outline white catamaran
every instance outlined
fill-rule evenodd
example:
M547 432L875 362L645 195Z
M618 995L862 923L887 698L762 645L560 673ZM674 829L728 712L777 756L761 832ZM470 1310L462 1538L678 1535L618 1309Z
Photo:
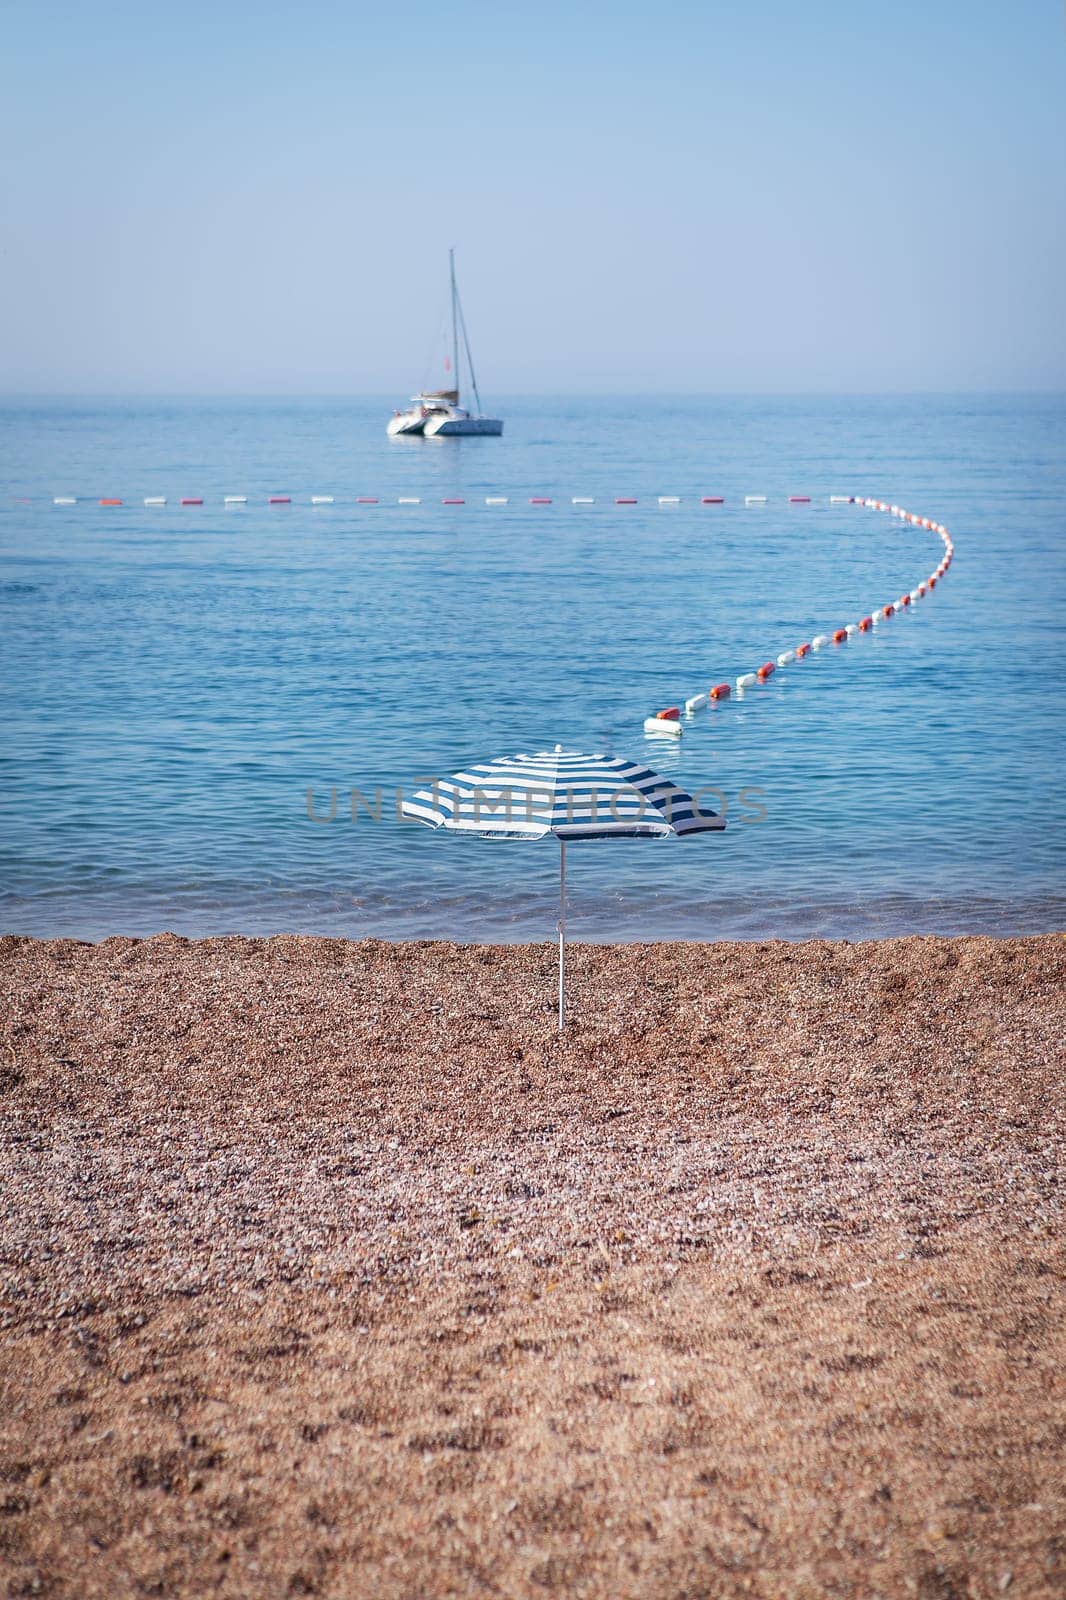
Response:
M421 393L413 396L410 410L396 412L387 425L388 435L440 437L479 435L500 436L503 430L503 420L483 415L470 350L468 337L455 277L454 250L449 250L450 274L452 367L456 388ZM467 368L477 410L474 414L460 406L459 336L461 331Z

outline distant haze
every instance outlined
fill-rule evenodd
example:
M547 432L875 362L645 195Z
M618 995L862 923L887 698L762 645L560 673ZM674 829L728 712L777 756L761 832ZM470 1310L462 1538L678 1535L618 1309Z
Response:
M286 5L227 3L65 5L9 0L0 11L4 88L0 106L0 389L39 392L383 392L401 399L423 380L446 296L447 247L453 245L485 397L511 391L848 391L1066 388L1066 47L1061 0L949 0L870 6L852 0L509 4L494 0Z

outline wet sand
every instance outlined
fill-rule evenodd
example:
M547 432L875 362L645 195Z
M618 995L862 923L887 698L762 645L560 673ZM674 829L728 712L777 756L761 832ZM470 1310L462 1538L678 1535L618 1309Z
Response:
M1066 940L926 939L859 943L575 947L571 1030L554 1035L551 947L488 948L287 938L186 941L167 936L99 944L0 939L0 1594L54 1596L587 1596L591 1597L1060 1596L1066 1588L1066 1427L1062 1201Z

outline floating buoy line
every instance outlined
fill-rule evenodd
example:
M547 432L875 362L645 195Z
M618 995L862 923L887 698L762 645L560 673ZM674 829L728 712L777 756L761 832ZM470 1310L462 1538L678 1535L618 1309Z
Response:
M635 496L608 496L598 500L596 496L574 495L559 501L548 495L512 496L497 494L468 502L465 497L447 496L438 501L415 495L391 497L363 495L352 498L330 494L311 494L305 502L283 493L271 493L256 502L271 505L309 504L313 506L346 506L373 507L385 505L414 506L438 504L456 506L482 503L487 507L501 507L523 503L536 507L567 503L573 506L611 505L626 506L654 503L665 507L686 504L685 497L678 495L659 495L642 501ZM123 507L139 503L119 497L59 495L51 497L51 503L58 507L94 504L104 507ZM202 507L209 503L202 495L182 496L174 503L165 495L151 495L139 500L146 507L160 508L176 503L185 508ZM851 496L831 495L828 502L834 505L855 504L879 508L882 503ZM218 502L225 506L247 506L253 499L247 494L224 494ZM691 496L688 502L714 507L726 504L726 497L718 495ZM768 505L769 497L764 494L749 494L742 497L743 504L750 507ZM788 495L786 503L790 505L809 505L813 501L810 495ZM12 496L18 505L34 504L33 496Z
M725 679L645 718L644 733L669 738L681 738L684 719L764 685L777 671L802 664L809 655L831 646L840 647L859 635L869 632L932 593L951 565L955 546L945 525L894 504L862 496L830 495L830 505L852 505L885 514L938 535L945 546L939 564L922 582L896 599L874 607L862 617L767 657L760 665ZM327 494L310 495L308 504L317 507L349 505L367 510L392 503L405 507L439 504L448 508L467 507L465 496L446 496L437 502L413 495L397 496L394 502L379 496L363 495L351 500ZM554 505L553 497L542 495L514 498L504 495L488 495L482 501L488 509L523 503L539 509ZM221 504L227 508L243 508L250 503L246 494L223 495ZM52 503L60 508L92 503L78 496L53 496ZM612 496L600 502L618 507L636 506L641 502L633 496ZM267 506L291 506L294 502L291 495L271 494L264 498ZM768 505L766 494L746 494L742 503L749 509ZM653 502L662 507L676 507L685 502L679 495L658 495ZM203 508L205 501L201 496L182 496L178 504L185 509ZM101 497L94 503L105 508L122 508L128 503L119 497ZM595 506L598 502L595 496L569 496L571 507ZM145 496L142 503L147 508L165 508L169 503L165 496ZM692 498L704 506L723 506L725 496L704 495ZM810 495L788 495L788 505L805 506L811 503ZM32 504L28 497L18 496L15 503Z
M730 699L735 688L738 697L766 682L778 671L801 663L811 654L831 646L841 646L858 635L868 632L931 593L951 565L955 546L945 525L897 506L869 498L854 496L831 496L831 504L849 504L888 514L911 525L935 532L945 547L939 563L931 574L897 599L881 604L862 617L782 651L758 666L691 696L680 705L667 706L644 720L644 733L651 735L679 739L683 733L682 710L689 718L710 706ZM807 496L789 496L789 504L809 504ZM745 504L764 503L765 497L745 496Z

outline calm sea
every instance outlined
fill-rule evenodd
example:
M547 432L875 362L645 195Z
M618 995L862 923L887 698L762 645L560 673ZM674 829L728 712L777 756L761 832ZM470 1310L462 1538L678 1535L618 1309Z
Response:
M502 440L386 441L383 427L396 396L372 399L11 401L0 406L0 653L4 701L0 788L0 928L43 935L297 932L500 940L550 937L556 913L555 846L458 839L396 822L395 790L481 758L563 745L642 756L680 782L721 792L728 831L685 841L595 843L570 851L571 928L576 937L607 940L1045 930L1066 925L1066 852L1063 825L1066 401L1060 397L499 399L507 424ZM933 597L876 632L777 674L765 688L692 721L679 745L644 739L643 716L900 595L940 559L937 537L827 500L831 493L873 494L945 521L956 539L956 563ZM353 785L383 812L350 814ZM225 494L248 494L247 507L222 509ZM310 494L335 494L335 506L311 508ZM167 509L144 509L146 495L168 495ZM203 508L178 508L181 495L203 495ZM266 506L267 494L291 494L292 506ZM788 507L788 494L811 494L811 507Z

